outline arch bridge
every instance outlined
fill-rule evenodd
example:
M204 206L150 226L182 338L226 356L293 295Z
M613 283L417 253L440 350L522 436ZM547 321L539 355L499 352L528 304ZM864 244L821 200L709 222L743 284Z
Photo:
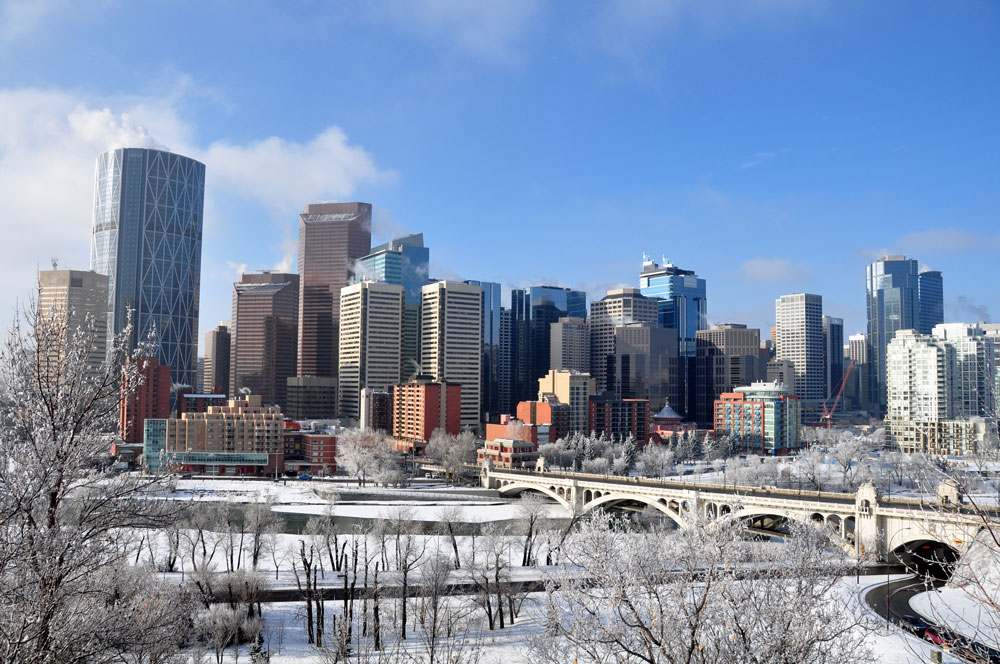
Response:
M965 550L983 527L984 516L1000 527L1000 509L984 514L961 504L957 486L947 481L940 485L936 499L891 498L881 495L872 484L864 485L855 493L805 491L764 486L725 485L566 473L496 469L486 466L481 471L482 486L499 491L501 496L514 497L525 492L534 492L550 498L565 508L570 516L583 515L595 509L630 506L654 509L684 529L700 518L714 519L729 514L745 521L750 531L771 534L781 531L791 521L822 523L830 529L831 536L855 557L874 556L882 560L898 559L926 541L942 545L958 554Z

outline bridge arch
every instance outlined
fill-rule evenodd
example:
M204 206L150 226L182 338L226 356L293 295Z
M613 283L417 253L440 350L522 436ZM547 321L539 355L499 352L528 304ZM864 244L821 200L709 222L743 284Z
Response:
M928 574L936 578L945 579L950 577L954 567L960 556L959 552L953 545L931 536L923 538L913 539L892 548L888 556L889 560L901 563L920 574Z
M597 497L583 505L581 514L585 514L597 508L624 502L638 502L653 508L670 518L678 527L684 527L688 525L680 514L672 510L665 500L639 495L632 495L609 492Z
M769 517L791 521L796 521L803 524L817 526L825 526L830 537L837 545L853 553L854 541L853 535L854 521L854 516L844 517L838 514L830 514L826 516L817 512L801 512L771 509L764 507L751 507L737 510L732 517L746 522L756 517ZM844 523L849 520L851 524L850 536L844 531Z
M498 488L498 494L508 496L517 496L527 491L531 491L540 493L554 500L567 510L572 515L573 509L568 500L559 494L554 487L547 487L540 485L512 482L504 484Z

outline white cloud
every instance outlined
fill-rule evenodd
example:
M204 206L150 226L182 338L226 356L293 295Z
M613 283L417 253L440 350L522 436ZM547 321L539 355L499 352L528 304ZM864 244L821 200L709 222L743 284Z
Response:
M435 45L447 44L481 59L508 62L517 60L526 37L541 12L542 3L538 0L394 0L382 7L382 15L402 31L419 37Z
M68 3L64 0L0 0L0 45L6 45L33 32L42 25L49 16L65 7Z
M753 158L740 164L737 168L741 170L755 167L767 161L776 157L778 153L772 152L759 152L754 154Z
M274 256L277 268L294 269L294 213L313 200L351 197L362 186L392 182L396 175L377 167L372 156L359 146L352 145L341 128L332 125L302 144L275 136L243 145L219 140L204 148L194 142L195 126L179 112L185 101L170 89L164 97L88 98L62 90L0 89L0 218L4 232L0 253L8 286L0 300L0 326L5 327L16 300L24 301L34 289L36 266L48 267L49 258L58 257L63 268L88 268L95 165L98 154L112 147L155 147L167 149L204 161L208 169L206 212L212 212L211 224L224 236L229 223L245 223L245 219L226 220L225 212L214 198L221 194L236 196L269 209L286 227L280 256ZM203 249L202 311L213 320L228 309L229 284L219 287L213 282L228 276L249 257L229 255L225 246ZM181 81L181 96L189 83Z
M739 272L742 277L756 281L773 282L785 282L805 280L812 276L812 269L809 265L780 258L761 258L752 259L744 262L740 265Z
M396 174L379 170L369 153L362 148L349 144L345 133L338 126L331 126L303 145L274 136L242 146L223 141L216 142L203 152L196 152L211 170L211 186L233 192L280 212L298 208L318 198L350 196L362 183L392 182Z
M898 240L897 244L908 252L937 254L944 253L959 253L986 250L993 251L1000 247L1000 235L992 235L950 227L946 228L932 229L904 234Z

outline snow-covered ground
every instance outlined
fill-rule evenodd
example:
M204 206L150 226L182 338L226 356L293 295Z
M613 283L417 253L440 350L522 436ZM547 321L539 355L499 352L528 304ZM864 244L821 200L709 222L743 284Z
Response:
M270 650L272 664L319 664L324 661L323 654L307 642L301 602L270 603L264 606L264 623L265 647ZM531 640L543 633L538 620L541 603L541 596L529 596L515 624L502 630L490 631L484 628L476 633L474 641L480 644L483 654L481 664L534 664L528 649ZM931 645L895 627L888 628L876 624L866 637L866 642L876 662L880 664L921 664L931 661ZM834 591L846 600L853 611L866 612L862 596L870 588L885 581L881 578L877 584L863 578L858 585L853 577L844 577ZM400 645L400 661L407 659L403 653L415 656L421 653L420 641L412 636L406 642ZM232 647L227 650L225 662L237 662L236 651ZM247 662L247 644L240 647L239 659ZM962 661L945 655L943 663L958 663ZM471 604L470 598L455 598L455 601ZM396 644L389 638L390 650ZM331 604L331 611L338 610Z

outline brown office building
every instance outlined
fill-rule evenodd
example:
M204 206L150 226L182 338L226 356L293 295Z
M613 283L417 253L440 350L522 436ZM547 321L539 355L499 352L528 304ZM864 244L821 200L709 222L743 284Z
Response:
M230 385L234 396L243 388L248 388L251 394L261 395L264 404L286 407L287 395L287 378L295 375L296 347L299 294L299 276L295 274L265 272L257 274L242 274L240 282L234 284L232 312L231 369Z
M336 377L338 368L338 336L341 289L350 284L354 262L370 253L371 245L371 205L366 202L309 204L300 216L298 268L301 281L299 299L297 376Z
M230 394L230 369L231 337L229 326L221 324L215 329L205 334L205 350L203 380L203 393L211 393Z

